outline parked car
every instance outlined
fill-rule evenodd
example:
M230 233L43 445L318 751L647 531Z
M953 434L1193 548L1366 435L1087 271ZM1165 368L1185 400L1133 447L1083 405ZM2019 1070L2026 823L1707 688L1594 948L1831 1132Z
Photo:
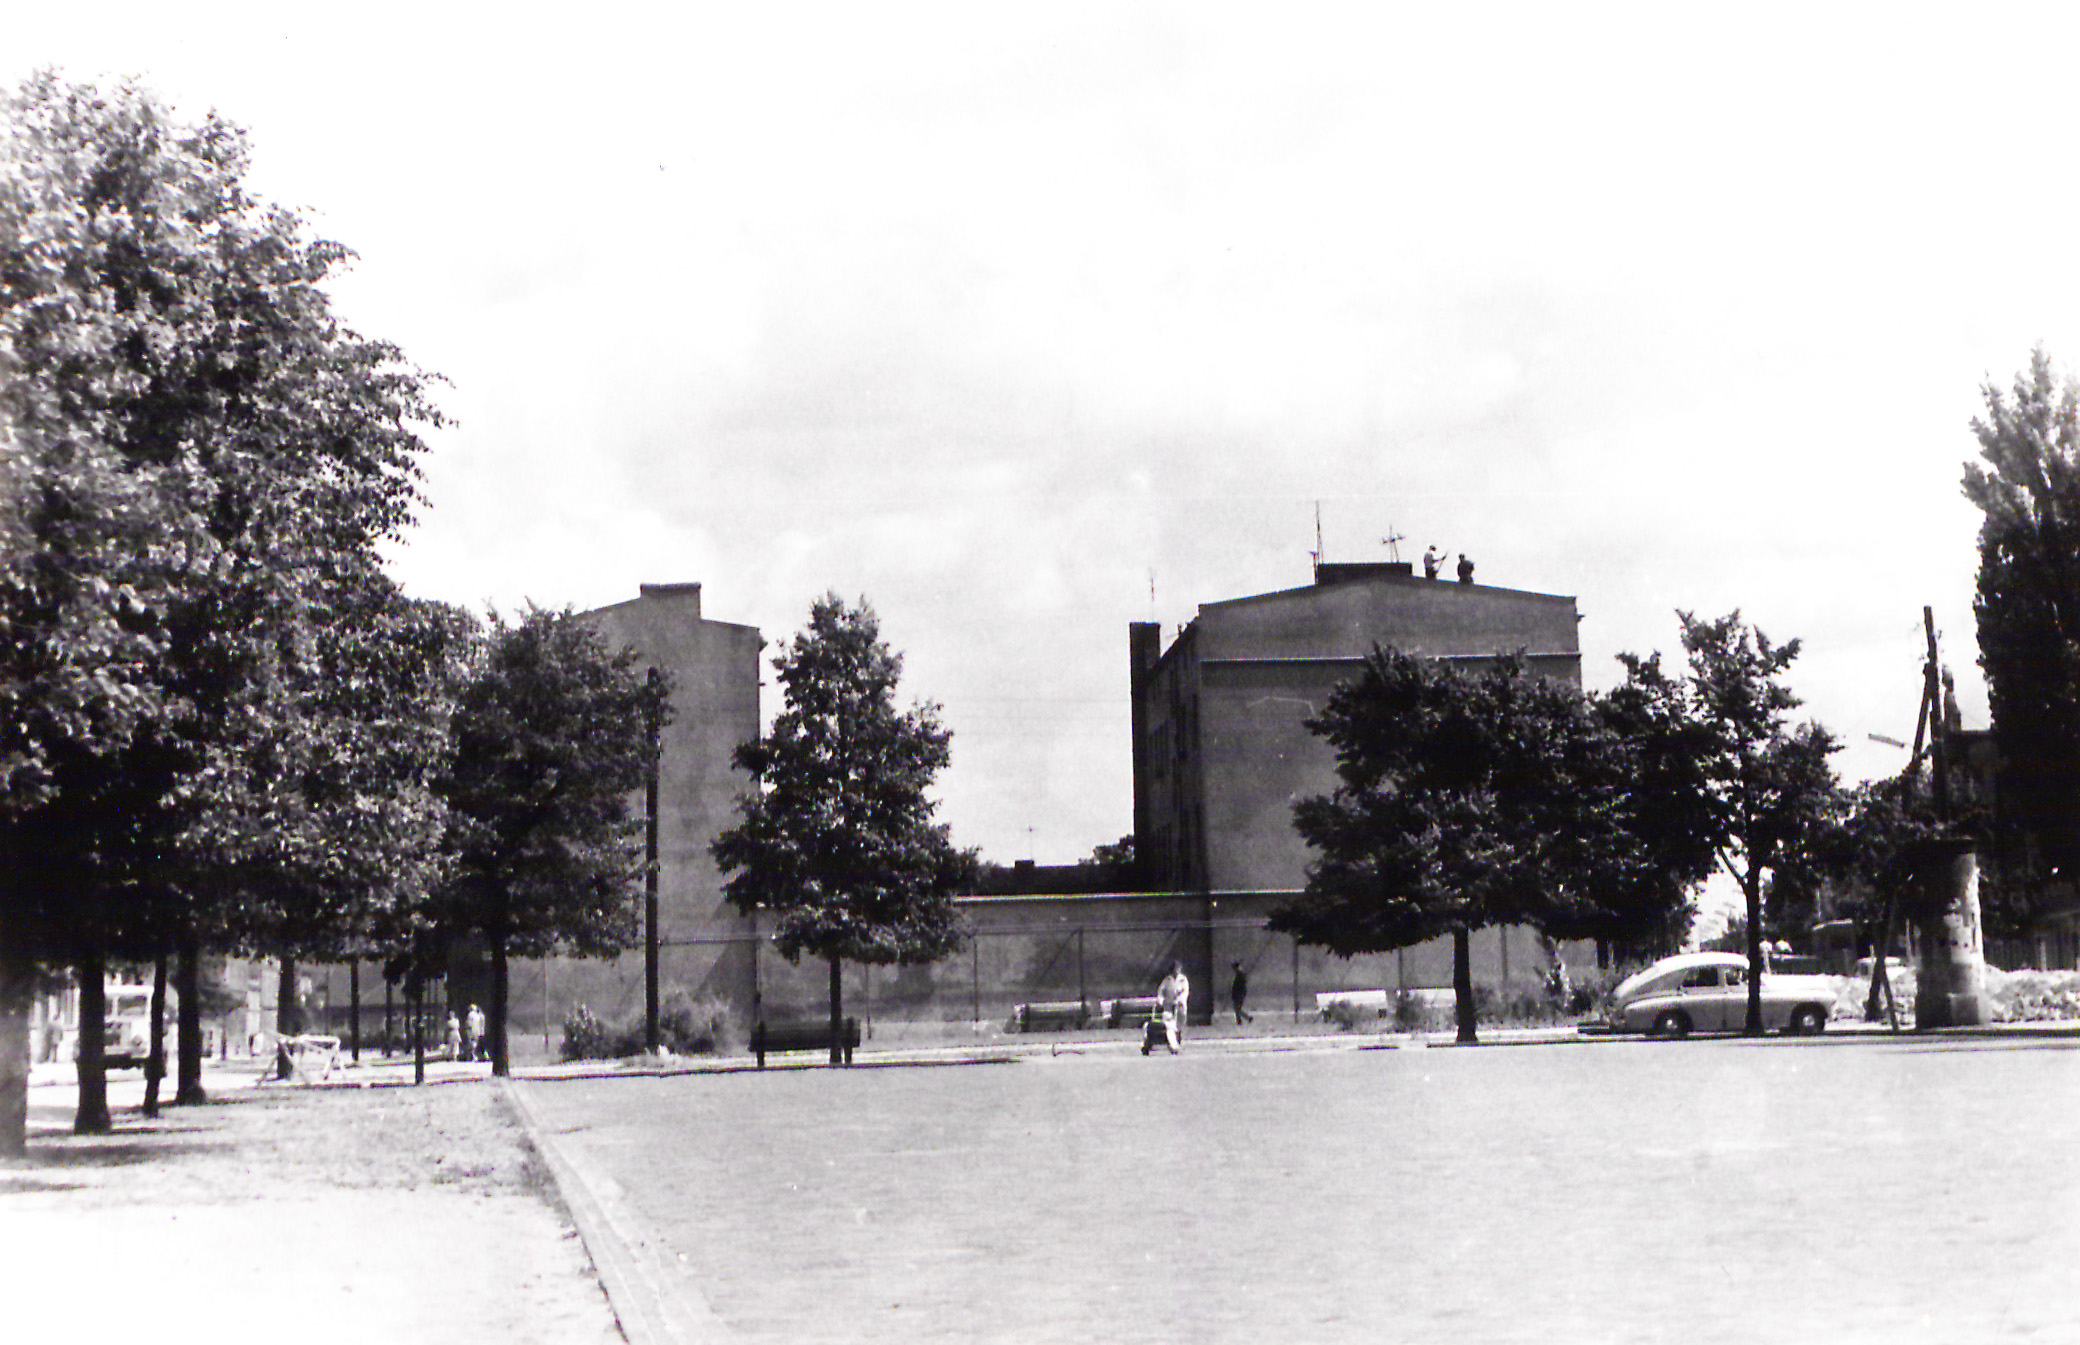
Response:
M144 1067L151 1052L150 1013L151 986L110 982L105 993L104 1040L104 1063L107 1068ZM177 998L169 989L163 1027L169 1060L176 1051L173 1040Z
M1606 1029L1615 1032L1641 1032L1655 1036L1682 1037L1694 1032L1742 1031L1745 1027L1748 992L1748 964L1746 958L1734 953L1700 952L1666 958L1623 980L1614 991ZM1792 1034L1816 1034L1825 1029L1835 997L1833 982L1824 976L1765 972L1760 986L1764 1029Z

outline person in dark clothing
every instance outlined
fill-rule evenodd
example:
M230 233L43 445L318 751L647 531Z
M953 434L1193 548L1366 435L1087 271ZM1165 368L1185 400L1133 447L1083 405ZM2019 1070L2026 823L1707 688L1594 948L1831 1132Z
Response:
M1474 564L1464 553L1459 553L1457 568L1457 576L1460 583L1467 584L1473 584Z
M1249 983L1248 974L1240 962L1231 962L1233 977L1231 984L1231 1002L1238 1026L1253 1020L1253 1015L1246 1010L1245 1006Z

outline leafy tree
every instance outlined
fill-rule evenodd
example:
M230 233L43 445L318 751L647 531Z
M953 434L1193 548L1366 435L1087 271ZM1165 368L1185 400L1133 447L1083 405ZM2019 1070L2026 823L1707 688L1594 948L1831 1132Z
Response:
M1701 775L1704 729L1688 714L1681 687L1663 672L1659 657L1620 656L1628 675L1620 687L1588 699L1604 748L1594 759L1599 769L1583 773L1584 819L1571 827L1576 867L1595 895L1584 921L1547 919L1545 930L1551 936L1592 938L1621 956L1663 954L1682 944L1696 910L1691 895L1715 865L1712 822Z
M599 635L568 610L530 609L512 626L494 614L481 660L461 691L453 722L453 762L439 787L451 813L447 847L451 869L432 899L427 918L449 942L471 933L483 937L492 955L493 987L488 1019L494 1073L507 1074L508 960L510 956L614 955L634 939L645 866L641 818L630 805L656 760L652 725L663 723L669 686L636 670L633 652L610 650Z
M1678 612L1690 668L1683 698L1698 730L1696 765L1719 863L1743 890L1750 977L1745 1032L1761 1035L1760 977L1762 972L1763 892L1770 874L1800 876L1821 863L1841 799L1828 757L1839 748L1833 736L1815 722L1792 728L1787 717L1801 702L1781 680L1800 650L1799 640L1773 646L1763 633L1743 623L1737 610L1712 622Z
M2049 884L2080 871L2080 382L2058 376L2046 352L2038 347L2010 390L1984 385L1985 413L1972 422L1982 461L1965 465L1963 492L1982 512L1974 612L1999 762L1993 840L2000 878L1998 902L1989 903L1988 918L2015 933L2031 925Z
M40 74L9 101L0 188L0 426L7 451L0 562L0 872L42 875L2 893L0 949L0 1147L15 1146L23 969L35 963L71 963L84 986L79 1129L107 1128L94 993L109 950L145 957L192 936L197 896L238 857L210 850L211 820L269 800L254 784L274 772L270 757L304 730L298 688L308 688L310 614L336 609L327 594L375 568L374 542L401 527L412 507L416 424L436 422L419 375L391 347L356 336L333 317L322 283L350 254L246 195L244 134L215 115L185 126L134 87L107 93Z
M1470 674L1392 650L1374 648L1358 678L1335 689L1321 714L1307 725L1335 749L1340 782L1333 794L1302 799L1295 807L1295 825L1316 853L1303 895L1272 915L1271 927L1345 956L1404 947L1446 934L1453 936L1458 1038L1477 1039L1469 947L1472 930L1500 923L1550 924L1570 934L1602 926L1611 917L1596 905L1603 867L1596 839L1624 825L1615 806L1624 775L1614 744L1574 690L1531 675L1518 658Z
M930 963L955 950L965 934L951 899L973 875L975 856L954 847L926 791L949 759L950 736L929 703L898 712L893 701L902 661L880 638L877 618L864 600L853 608L831 593L813 603L808 625L774 661L786 702L766 738L739 746L734 761L757 783L739 802L740 822L715 840L712 853L726 874L728 899L746 914L764 909L777 914L777 947L791 963L806 953L829 962L833 1065L842 1061L842 963L846 960L885 965Z
M1098 870L1102 881L1113 890L1133 890L1141 884L1141 872L1137 854L1136 838L1132 834L1120 837L1116 842L1098 844L1091 854L1077 861L1078 867Z
M1399 948L1450 933L1454 942L1454 984L1459 1040L1476 1039L1469 942L1472 930L1494 924L1529 922L1550 938L1589 938L1626 947L1660 943L1690 913L1689 889L1708 869L1713 856L1689 763L1696 736L1678 693L1653 660L1634 660L1626 686L1596 698L1532 675L1520 659L1506 658L1479 672L1463 672L1391 650L1375 649L1359 677L1337 689L1309 728L1333 745L1341 783L1332 795L1303 799L1295 808L1296 826L1316 852L1304 895L1273 915L1272 927L1346 955Z

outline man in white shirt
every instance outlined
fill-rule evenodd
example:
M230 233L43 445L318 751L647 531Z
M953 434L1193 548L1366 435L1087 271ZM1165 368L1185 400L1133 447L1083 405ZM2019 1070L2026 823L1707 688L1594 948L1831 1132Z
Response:
M1169 1050L1174 1054L1179 1052L1189 997L1189 982L1180 962L1173 962L1170 972L1159 985L1157 995L1157 1013L1164 1021Z

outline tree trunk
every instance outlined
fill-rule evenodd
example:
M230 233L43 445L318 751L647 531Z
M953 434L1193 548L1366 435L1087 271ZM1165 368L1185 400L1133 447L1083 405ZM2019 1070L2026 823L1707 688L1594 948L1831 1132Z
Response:
M76 965L79 997L77 1070L78 1094L74 1131L79 1134L107 1134L113 1127L107 1099L105 1052L106 991L102 958L98 950L82 954Z
M1763 974L1761 900L1761 871L1759 866L1751 866L1742 881L1747 914L1746 949L1749 964L1744 1035L1760 1037L1764 1034L1761 994L1761 979Z
M27 1093L32 1055L29 1033L37 981L35 964L4 927L6 909L0 902L0 1157L20 1157L26 1154Z
M280 959L277 991L276 1054L277 1077L285 1082L293 1076L293 1067L284 1039L302 1034L305 1029L299 986L299 970L295 958L285 955Z
M830 959L829 978L830 1019L831 1029L830 1063L835 1066L844 1064L844 1041L841 974L842 960L835 956Z
M415 1085L422 1085L425 1081L424 1020L424 987L415 971L412 983L408 987L408 1003L411 1016L411 1031Z
M506 1021L509 1001L509 962L504 932L497 932L490 939L492 958L492 989L490 1014L486 1029L491 1039L490 1046L494 1076L505 1077L510 1075Z
M164 1043L165 1025L165 1004L168 976L168 957L162 952L155 960L153 985L149 1013L149 1046L145 1066L145 1088L143 1115L155 1119L159 1114L159 1094L166 1071L166 1059Z
M1457 1031L1456 1041L1463 1044L1477 1043L1477 1020L1470 965L1470 930L1462 926L1453 930L1453 977Z
M306 1030L299 986L299 969L295 958L286 955L280 958L277 997L277 1035L282 1036L300 1035Z
M202 1084L202 1056L201 1005L199 967L199 944L192 931L183 931L179 939L175 985L177 1001L176 1008L177 1083L174 1105L200 1105L207 1101Z

